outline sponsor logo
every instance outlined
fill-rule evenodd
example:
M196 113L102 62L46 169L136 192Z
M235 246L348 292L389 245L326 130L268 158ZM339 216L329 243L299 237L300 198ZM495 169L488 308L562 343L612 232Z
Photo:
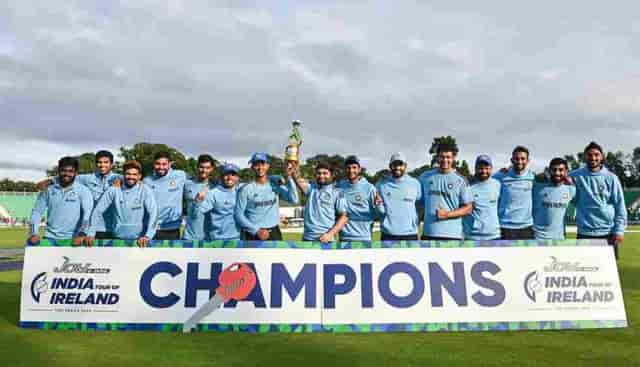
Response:
M65 273L69 274L73 273L84 274L106 274L110 273L110 269L106 268L98 268L92 267L92 263L75 263L71 261L67 256L63 256L63 262L60 266L54 267L53 272L56 273Z
M47 292L48 288L47 277L47 272L41 272L34 278L31 284L31 295L35 302L39 304L41 295Z
M534 303L543 303L549 305L602 304L610 303L614 300L615 296L612 290L613 284L609 282L604 282L595 276L600 271L599 267L583 265L579 262L564 261L552 256L550 263L543 266L541 270L536 270L527 274L524 280L523 287L525 295Z

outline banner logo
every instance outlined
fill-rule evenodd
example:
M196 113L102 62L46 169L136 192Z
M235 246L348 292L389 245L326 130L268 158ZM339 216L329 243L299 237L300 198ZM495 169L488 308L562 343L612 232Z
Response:
M40 296L48 290L48 284L46 280L47 272L42 272L36 276L33 280L31 284L31 294L36 303L40 303Z

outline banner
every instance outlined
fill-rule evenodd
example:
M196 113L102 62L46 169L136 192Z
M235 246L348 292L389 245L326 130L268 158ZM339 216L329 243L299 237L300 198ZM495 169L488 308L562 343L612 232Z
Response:
M627 321L617 268L612 249L603 242L587 240L569 240L557 242L533 241L449 242L388 242L323 244L306 242L209 242L171 241L154 243L148 248L139 248L127 241L104 241L94 248L72 247L67 243L42 242L37 246L28 246L25 252L21 299L20 326L32 328L115 330L181 330L182 324L214 295L220 272L232 263L247 263L257 274L257 286L245 300L229 302L205 318L198 330L269 332L316 332L431 331L558 329L627 327Z

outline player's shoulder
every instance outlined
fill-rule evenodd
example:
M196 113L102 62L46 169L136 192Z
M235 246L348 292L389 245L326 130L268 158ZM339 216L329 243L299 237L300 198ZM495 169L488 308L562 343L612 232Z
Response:
M438 173L438 170L436 169L431 169L422 173L419 177L419 181L423 181L428 179L432 177Z
M570 171L568 176L575 177L581 176L585 175L586 171L586 167L581 167Z
M188 177L185 171L180 170L176 169L172 169L171 172L172 177L177 179L186 180L187 180L187 176Z
M75 184L73 189L77 192L82 195L92 196L92 194L88 187L78 182L79 183Z
M453 177L458 181L462 183L462 184L469 185L469 178L460 172L456 170L452 173L454 173Z

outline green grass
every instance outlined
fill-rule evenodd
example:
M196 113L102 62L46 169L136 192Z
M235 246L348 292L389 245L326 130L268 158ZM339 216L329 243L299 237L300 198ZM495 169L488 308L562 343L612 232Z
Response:
M619 264L630 327L625 329L538 332L534 331L507 332L411 334L304 334L300 335L276 334L206 333L186 335L175 333L141 332L87 332L28 330L18 328L19 306L20 272L0 272L0 362L0 366L121 366L265 366L269 365L290 366L421 366L504 366L508 365L529 366L636 366L640 365L640 271L640 232L627 235Z

